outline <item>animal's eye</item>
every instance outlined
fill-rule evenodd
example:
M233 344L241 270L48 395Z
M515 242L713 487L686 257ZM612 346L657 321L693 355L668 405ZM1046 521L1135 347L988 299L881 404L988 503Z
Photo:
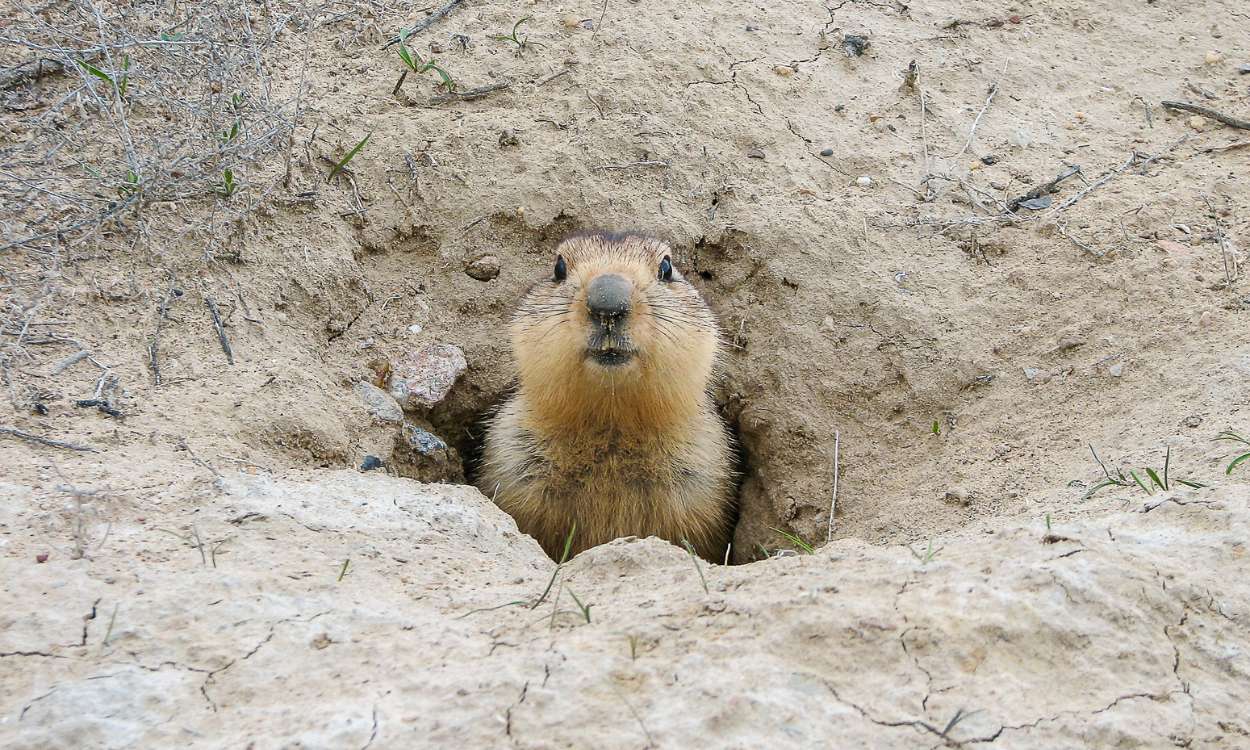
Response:
M562 255L558 255L554 270L554 280L557 282L563 282L567 277L567 267L566 262Z
M667 282L672 280L673 270L672 264L669 256L664 256L659 266L658 277L661 280Z

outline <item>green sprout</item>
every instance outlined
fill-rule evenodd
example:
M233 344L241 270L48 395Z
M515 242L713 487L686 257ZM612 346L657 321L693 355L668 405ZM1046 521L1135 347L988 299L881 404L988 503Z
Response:
M810 554L814 552L814 547L810 544L806 542L796 535L773 527L768 527L773 531L779 534L792 544L800 549L805 553Z
M124 55L121 75L116 78L84 60L77 60L78 65L90 74L115 87L120 97L125 97L128 86L128 75L131 65L131 61L129 55Z
M221 186L215 189L215 192L224 197L230 197L237 191L238 187L232 169L226 168L223 172L223 178Z
M542 47L542 44L535 42L530 42L528 35L524 38L518 37L518 30L520 26L528 21L532 20L532 16L526 16L517 21L512 28L511 33L507 35L492 35L488 38L498 41L504 41L516 44L518 55L528 46Z
M1246 446L1250 446L1250 440L1243 436L1231 430L1225 430L1218 435L1216 440L1226 440L1236 442ZM1226 475L1230 475L1235 468L1242 463L1250 459L1250 451L1235 457L1230 463L1226 469Z
M327 178L327 182L333 179L335 175L342 171L364 146L372 135L369 133L351 149L341 161L335 163Z
M1091 444L1089 447L1094 458L1104 473L1104 480L1093 486L1083 497L1087 499L1099 490L1109 486L1122 487L1131 487L1135 485L1148 495L1152 495L1155 488L1168 492L1175 483L1197 489L1207 486L1187 479L1171 479L1169 474L1170 470L1170 446L1166 449L1165 460L1161 476L1155 469L1147 467L1142 470L1149 482L1144 481L1135 470L1129 470L1127 477L1118 466L1114 476L1099 457Z
M401 75L393 89L393 95L397 94L409 72L420 74L433 70L441 79L439 86L446 89L449 94L455 91L455 84L452 78L442 67L438 66L433 58L428 61L424 60L420 55L408 49L406 43L408 32L402 29L399 36L398 54L407 68Z

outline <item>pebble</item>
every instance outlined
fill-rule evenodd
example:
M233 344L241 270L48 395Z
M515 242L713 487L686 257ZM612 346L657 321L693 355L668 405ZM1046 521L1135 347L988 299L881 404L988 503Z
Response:
M773 68L774 73L783 77L789 77L793 75L795 71L791 66L779 65Z
M36 562L41 564L46 563L49 558L49 553L41 553L36 555Z
M1215 65L1223 61L1223 56L1220 52L1212 50L1206 53L1204 60L1207 65Z
M395 398L389 393L367 382L357 382L354 386L354 391L364 404L367 410L376 418L381 421L398 423L403 421L403 412Z
M382 468L384 464L381 459L373 455L366 455L363 460L359 470L362 472L366 472L377 469Z
M751 148L746 153L747 158L760 159L762 160L765 159L765 154L763 150L758 148Z
M1032 134L1026 129L1021 128L1016 130L1009 136L1008 140L1011 145L1020 148L1027 148L1032 142Z
M1042 369L1028 367L1030 368L1023 368L1026 379L1031 382L1036 382L1043 383L1048 382L1051 378L1051 373Z
M872 178L868 176L864 175L856 178L856 183L859 187L864 188L870 187L873 183Z
M1108 369L1109 374L1113 377L1117 378L1122 376L1123 372L1123 364L1119 363L1111 365Z
M1191 428L1196 428L1200 426L1203 420L1203 418L1199 415L1191 415L1184 418L1181 423L1184 427Z
M503 129L499 135L498 142L501 147L516 146L520 145L520 140L516 132L511 129Z
M1000 159L997 155L992 154L988 154L980 158L980 162L985 165L989 166L998 163Z
M418 410L431 407L441 402L467 368L467 362L461 349L451 344L436 343L427 346L416 352L406 353L392 363L389 384L390 393L406 411Z
M820 151L820 156L824 157L828 157L833 156L834 152L832 148L825 148Z
M1195 115L1187 119L1187 123L1192 129L1201 131L1204 130L1207 124L1207 118L1199 115Z
M422 332L423 328L419 323L415 323L407 327L408 333L412 335L417 335Z
M500 262L497 256L491 255L485 255L476 259L469 263L465 270L466 274L475 279L481 281L489 281L497 277L500 271Z
M565 28L572 29L578 28L581 23L581 19L575 16L566 16L563 20L563 24Z

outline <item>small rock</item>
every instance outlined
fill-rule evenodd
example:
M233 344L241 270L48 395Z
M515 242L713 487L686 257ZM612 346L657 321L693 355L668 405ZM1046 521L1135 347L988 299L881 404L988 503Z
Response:
M1026 148L1031 145L1033 139L1031 133L1027 129L1021 128L1013 132L1008 138L1008 142L1013 146L1020 148Z
M868 176L864 175L856 178L856 183L859 187L864 188L870 187L873 183L872 178Z
M765 159L765 154L763 150L758 148L750 148L746 153L747 158L760 159L762 160Z
M820 156L824 157L828 157L833 156L834 152L832 148L825 148L820 151Z
M521 144L518 136L514 130L510 129L505 129L499 134L498 142L501 147L517 146Z
M1205 65L1215 65L1223 61L1223 56L1220 52L1212 50L1207 52L1204 58Z
M419 323L415 323L407 327L408 333L412 335L417 335L422 332L423 328Z
M41 553L36 555L36 562L40 564L46 563L49 558L49 553Z
M372 455L366 455L363 460L359 469L362 472L367 472L381 468L385 465L382 460L376 456Z
M1123 364L1117 363L1109 366L1108 371L1111 376L1117 378L1122 376L1123 370Z
M310 645L317 650L322 650L328 647L333 642L329 636L323 632L313 638Z
M999 156L992 154L988 154L980 158L980 163L987 165L993 165L999 162Z
M564 27L568 29L574 29L579 28L582 20L575 16L566 16L563 20Z
M1196 428L1200 426L1203 420L1203 418L1199 415L1191 415L1184 418L1181 422L1182 426L1189 428Z
M795 71L791 66L779 65L773 68L774 73L783 77L789 77L793 75Z
M1250 74L1250 64L1241 64L1236 68L1238 74L1245 75Z
M1204 130L1208 122L1207 118L1199 115L1195 115L1188 118L1187 123L1192 129L1200 131Z
M1031 382L1045 383L1051 379L1051 373L1047 371L1037 368L1027 367L1023 369L1026 379Z
M460 376L467 368L467 362L462 351L455 345L436 343L427 346L415 353L407 353L392 363L389 381L389 392L404 409L409 411L432 407L442 401Z
M397 439L396 460L396 470L400 475L424 482L449 483L464 482L463 468L457 451L435 434L410 422L405 422Z
M381 421L398 423L403 421L403 412L395 398L389 393L367 382L357 382L354 386L354 390L364 403L368 411L376 418Z
M470 262L465 269L466 274L475 279L481 281L489 281L497 277L500 271L500 262L497 256L491 255L484 255Z
M1021 24L1023 19L1020 15L1014 14L1008 17L1009 23L1014 24Z

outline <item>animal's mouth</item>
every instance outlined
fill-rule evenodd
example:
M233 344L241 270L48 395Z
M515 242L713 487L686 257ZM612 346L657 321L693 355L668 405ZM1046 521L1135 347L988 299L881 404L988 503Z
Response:
M606 368L614 368L628 364L635 356L636 350L625 336L618 334L609 334L605 332L598 332L589 338L585 355L589 361Z
M632 352L619 349L610 349L606 350L588 351L587 355L590 360L601 366L608 368L618 367L626 364L631 361L634 356Z

